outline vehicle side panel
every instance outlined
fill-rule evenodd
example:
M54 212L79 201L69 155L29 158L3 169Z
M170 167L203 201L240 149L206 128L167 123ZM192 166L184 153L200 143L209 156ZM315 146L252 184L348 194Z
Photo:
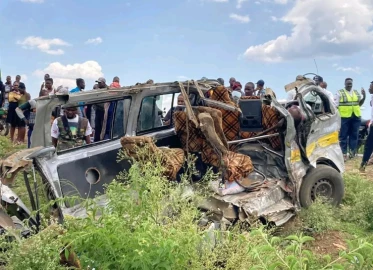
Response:
M104 194L104 186L112 182L121 171L130 169L129 161L124 160L118 163L117 161L117 157L119 149L115 149L107 152L85 158L64 163L58 166L57 169L61 185L61 190L64 197L78 195L84 198L93 198L99 193ZM91 185L87 180L87 171L91 169L99 174L99 179L97 183Z

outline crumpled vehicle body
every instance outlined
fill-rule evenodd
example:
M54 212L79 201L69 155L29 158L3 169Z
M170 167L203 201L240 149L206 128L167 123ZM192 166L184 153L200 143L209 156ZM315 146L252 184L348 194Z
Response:
M307 81L297 82L299 107L308 115L302 128L297 127L292 116L285 107L272 97L268 97L266 106L273 109L286 123L280 135L276 131L243 139L238 136L239 119L235 118L242 113L237 105L229 101L221 88L221 95L214 95L213 90L219 88L219 83L212 81L192 81L129 86L116 89L88 91L67 96L56 96L44 97L37 100L37 109L36 122L32 138L32 149L18 153L2 161L1 172L3 186L12 183L16 174L23 169L33 168L39 172L52 198L62 198L70 196L77 196L82 198L95 197L97 193L104 194L104 186L110 183L121 171L130 169L130 163L125 160L117 163L117 153L128 141L127 137L151 137L154 141L155 147L162 148L166 147L176 149L171 152L179 158L168 159L168 176L177 181L177 174L174 168L179 168L182 164L180 157L184 157L181 150L195 154L201 162L196 165L202 176L206 169L206 163L218 170L230 171L234 181L238 181L243 190L237 194L215 195L208 199L199 207L203 210L212 211L218 217L230 220L238 219L251 223L260 218L278 225L284 224L301 208L299 196L303 180L309 170L321 164L328 165L343 174L344 164L338 140L338 131L340 127L340 119L337 109L326 100L325 114L315 116L304 103L302 97L310 92L322 95L322 89ZM50 114L57 105L89 106L103 102L114 102L113 130L107 140L57 153L51 145L50 126ZM176 108L174 112L174 123L158 125L145 130L139 126L142 102L146 97L152 97L154 109L148 111L152 114L159 114L162 120L169 110ZM85 217L86 213L77 200L76 204L65 201L57 206L62 218L67 215L78 217ZM232 162L226 162L229 153L235 153L231 156L246 156L251 162L240 169ZM283 150L273 150L271 137L282 135ZM181 93L188 101L185 105L186 110L177 111L176 100ZM215 127L212 133L210 128L199 126L204 123L214 123ZM96 198L100 203L105 206L105 195ZM212 183L213 191L222 187L216 183ZM211 98L205 98L205 92L212 92ZM10 200L11 195L8 189L5 200ZM208 115L198 118L198 113L207 113ZM213 110L205 110L206 107L216 108ZM231 140L226 140L228 133ZM6 225L9 220L4 219ZM214 112L219 109L221 113Z

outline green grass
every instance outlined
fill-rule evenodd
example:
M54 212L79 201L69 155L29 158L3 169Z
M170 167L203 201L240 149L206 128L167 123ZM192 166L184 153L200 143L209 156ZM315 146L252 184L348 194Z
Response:
M89 214L86 219L67 219L63 227L44 220L45 230L25 240L21 239L10 244L3 239L0 243L0 248L8 248L8 252L0 253L0 259L7 263L7 269L13 270L24 269L67 269L60 265L60 251L67 257L74 253L78 254L83 269L277 269L291 269L295 270L314 269L373 269L373 240L373 182L353 171L344 175L346 191L342 205L336 209L319 201L307 209L302 209L297 218L285 226L294 225L288 231L274 233L262 227L253 228L249 233L236 226L217 232L208 232L196 224L202 215L195 206L205 194L201 192L192 197L186 198L182 196L184 188L188 186L189 176L183 177L183 183L178 185L171 183L162 176L164 169L159 157L147 156L139 162L135 162L129 173L125 173L107 187L106 194L108 198L107 208L103 209L91 199L85 200L84 204ZM345 251L330 250L329 254L321 254L315 249L318 245L329 244L320 241L318 235L327 235L333 231L340 232L344 242ZM23 195L27 195L21 174L17 179L14 187L16 191ZM0 142L8 151L13 149L1 136Z

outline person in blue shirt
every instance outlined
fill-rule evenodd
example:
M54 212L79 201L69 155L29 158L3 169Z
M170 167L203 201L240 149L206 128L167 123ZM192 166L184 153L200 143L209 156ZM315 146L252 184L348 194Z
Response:
M78 78L77 77L76 82L77 87L71 90L70 89L70 93L78 93L82 91L84 91L85 87L85 83L84 79L80 78ZM80 111L79 116L82 117L86 117L84 110L84 106L80 106Z
M261 96L265 95L265 91L264 86L265 82L262 80L258 80L256 89L254 90L258 91L257 94L257 96Z
M82 91L84 91L85 87L85 83L84 79L80 78L78 78L77 80L76 78L76 83L77 87L71 90L70 89L70 93L76 93Z

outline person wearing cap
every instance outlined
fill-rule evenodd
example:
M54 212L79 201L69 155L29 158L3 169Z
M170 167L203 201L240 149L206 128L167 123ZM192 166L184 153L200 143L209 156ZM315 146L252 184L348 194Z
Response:
M64 115L59 117L54 120L51 129L52 143L54 147L56 147L57 151L65 150L81 146L87 144L91 143L90 137L92 133L92 129L87 118L79 117L77 113L79 108L71 106L64 107Z
M265 91L264 86L265 82L262 80L258 80L256 89L254 90L259 92L257 92L257 96L261 96L265 95Z
M334 99L335 104L338 108L341 118L341 127L339 137L340 145L346 162L348 157L351 158L355 157L357 148L358 140L358 135L361 122L361 110L360 108L364 103L366 96L365 91L362 87L361 91L361 95L357 90L353 90L353 80L350 78L345 78L345 87L337 92ZM349 150L349 156L347 155Z
M97 86L98 84L98 89L104 89L106 88L107 90L108 86L106 84L106 79L102 77L100 77L100 79L99 77L97 81L96 79Z
M110 137L112 126L112 121L114 114L115 102L107 102L103 103L97 104L91 106L87 106L87 115L89 120L92 125L92 130L94 137L94 141L96 142L104 140L111 138ZM96 81L99 89L108 89L105 78L101 77Z
M372 81L369 88L369 92L371 95L371 99L370 103L371 109L371 117L369 127L369 131L364 148L364 151L362 161L360 167L360 171L365 173L365 169L368 164L371 163L372 159L373 147L373 81Z

